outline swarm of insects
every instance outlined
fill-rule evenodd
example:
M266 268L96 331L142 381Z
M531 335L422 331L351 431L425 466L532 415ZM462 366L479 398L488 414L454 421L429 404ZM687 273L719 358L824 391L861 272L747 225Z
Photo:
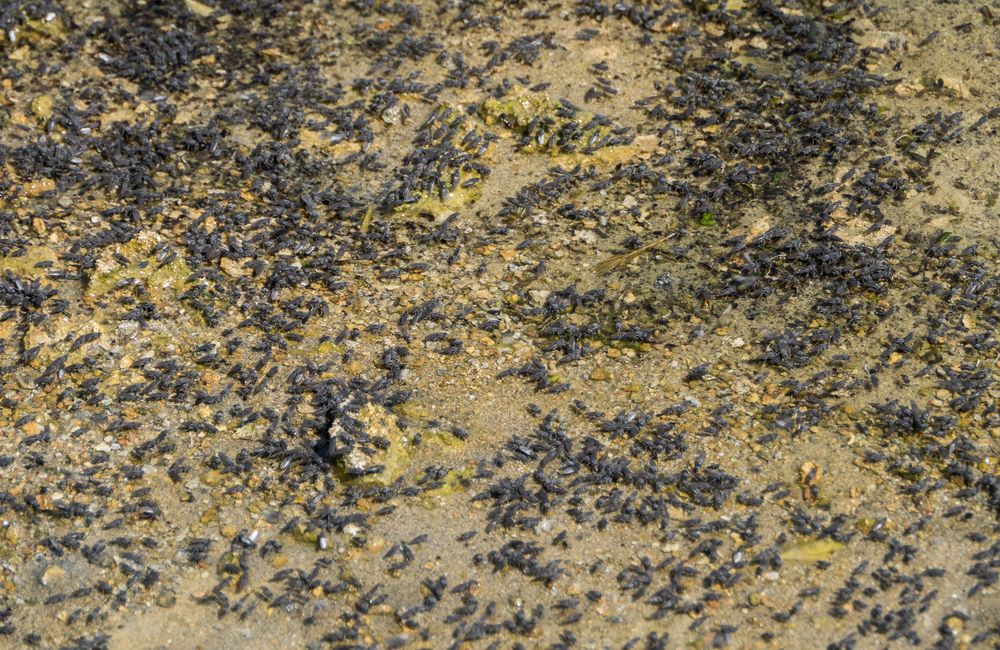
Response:
M196 645L329 648L991 647L1000 642L1000 504L997 322L1000 316L995 164L1000 108L988 101L997 76L977 52L996 24L990 8L964 7L954 27L928 4L752 0L449 2L174 0L68 2L1 2L0 275L0 636L9 647L157 647L184 639Z

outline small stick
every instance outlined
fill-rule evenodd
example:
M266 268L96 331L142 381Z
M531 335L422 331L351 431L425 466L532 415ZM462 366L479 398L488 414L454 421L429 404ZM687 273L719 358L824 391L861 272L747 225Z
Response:
M667 240L669 236L663 236L637 249L609 258L594 265L593 270L598 273L604 273L629 263L633 259L637 257L644 252L662 243Z

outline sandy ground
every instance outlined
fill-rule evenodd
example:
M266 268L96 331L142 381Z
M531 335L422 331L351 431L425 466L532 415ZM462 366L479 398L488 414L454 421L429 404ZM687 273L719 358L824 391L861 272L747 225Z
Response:
M0 518L3 522L0 645L49 648L396 647L768 648L997 647L1000 642L1000 388L1000 343L1000 208L1000 3L682 2L673 3L91 2L0 3L7 38L0 70Z

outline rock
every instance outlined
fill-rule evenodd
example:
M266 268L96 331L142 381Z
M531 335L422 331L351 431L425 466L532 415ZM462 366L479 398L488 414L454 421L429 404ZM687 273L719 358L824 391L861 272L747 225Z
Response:
M544 304L546 300L550 294L550 291L537 289L529 290L529 294L532 299L536 304L540 305Z
M905 80L895 86L895 93L902 97L912 97L927 91L937 91L957 98L966 99L971 98L971 91L961 78L951 75L941 75L924 80Z
M763 217L756 219L751 225L748 232L748 240L753 240L770 230L772 226L769 216L763 216Z
M164 592L159 595L156 599L156 604L160 607L165 608L169 608L174 606L176 602L176 595L171 592Z
M356 447L343 457L342 461L343 467L347 470L349 474L356 476L362 476L367 474L374 468L379 464L371 460L373 459L357 447Z
M535 533L545 533L550 532L553 528L555 524L554 520L550 518L546 518L539 521L535 528Z
M917 81L909 80L898 84L893 88L896 94L901 97L913 97L920 93L924 90L924 85Z
M205 17L211 16L215 9L197 0L185 0L184 3L188 10L197 15L204 18Z
M606 368L599 367L592 370L589 377L593 381L608 381L612 378L612 374Z
M401 476L407 470L407 460L410 454L409 439L398 426L394 417L382 407L369 403L354 416L362 423L365 432L372 438L379 438L389 442L389 446L386 450L369 445L367 450L357 445L347 454L340 458L338 462L340 466L348 476L362 482L388 485ZM331 430L331 436L335 437L344 431ZM334 425L338 430L340 425Z
M118 336L125 340L131 339L139 330L139 326L137 322L133 321L127 321L118 325L116 332Z
M942 75L938 80L942 88L949 93L962 99L967 99L971 97L971 93L963 80L958 77L949 75Z
M822 468L809 460L801 465L799 472L799 483L804 486L815 485L819 483L823 475Z
M857 40L863 47L875 49L886 48L892 47L894 45L905 45L908 41L907 37L903 34L898 32L888 31L880 29L873 21L867 18L863 18L855 22L854 26L857 31Z
M59 583L64 580L67 574L66 570L56 564L49 564L42 572L39 577L40 584L46 587L51 587Z
M53 99L51 95L39 95L32 100L30 105L31 111L40 121L47 121L52 117L53 111Z
M244 275L244 267L238 262L229 258L224 257L219 260L220 267L225 273L231 277L239 277Z
M402 116L402 104L396 103L383 110L380 115L381 119L386 123L392 125L398 124L401 120Z
M224 475L218 471L213 469L207 471L201 476L201 480L205 485L212 486L218 485L224 479Z
M56 184L54 180L50 178L41 178L24 183L22 186L25 194L30 197L35 197L39 195L56 189Z

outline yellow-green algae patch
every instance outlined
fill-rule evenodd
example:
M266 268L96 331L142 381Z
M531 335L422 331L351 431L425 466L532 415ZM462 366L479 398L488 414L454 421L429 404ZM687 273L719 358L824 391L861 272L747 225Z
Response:
M520 150L531 152L568 153L580 150L595 150L605 145L613 135L611 126L591 112L579 111L571 113L559 102L542 93L517 88L512 90L504 98L489 98L480 105L479 116L490 126L501 126L527 139Z
M513 90L506 96L502 98L490 98L485 100L480 107L480 115L487 124L493 126L498 125L519 133L523 133L535 119L547 119L558 120L556 113L560 107L560 103L541 93L527 91L519 88Z
M313 360L343 353L344 347L328 340L311 340L307 339L302 341L294 341L289 344L287 351L288 355L298 359L308 359Z
M423 508L430 510L437 508L441 503L442 498L448 497L465 491L469 485L472 478L475 474L475 469L467 467L449 471L441 480L442 484L437 487L425 491L421 498L420 503Z
M27 277L42 277L46 272L44 268L40 268L36 265L43 262L55 262L57 258L56 254L51 248L43 246L29 247L22 255L3 257L0 261L0 270L13 272Z
M477 202L481 197L482 191L479 183L468 187L463 187L464 183L472 178L482 178L479 174L467 172L462 170L454 187L440 189L435 195L420 192L416 201L400 205L393 209L393 213L397 215L412 216L425 214L440 218Z
M809 563L828 560L837 552L844 548L844 544L829 538L823 539L808 539L787 545L780 555L781 559L786 562L801 563Z
M486 176L480 168L463 163L453 175L443 180L443 184L438 184L430 191L418 190L413 193L416 200L396 206L392 209L393 214L405 216L430 215L436 218L444 217L478 201L482 195L482 185ZM446 104L441 104L436 108L427 124L427 130L439 135L442 141L449 142L475 159L480 158L489 146L488 142L484 145L477 139L456 141L460 135L465 135L469 132L461 130L467 121L466 115L460 108ZM362 232L368 231L374 212L370 207L365 213L362 220ZM470 142L481 143L474 146Z
M177 292L191 274L190 268L176 251L172 251L159 235L149 231L143 231L127 243L106 249L98 259L95 268L87 274L84 297L91 300L99 299L129 281L141 282L154 297L163 298Z

